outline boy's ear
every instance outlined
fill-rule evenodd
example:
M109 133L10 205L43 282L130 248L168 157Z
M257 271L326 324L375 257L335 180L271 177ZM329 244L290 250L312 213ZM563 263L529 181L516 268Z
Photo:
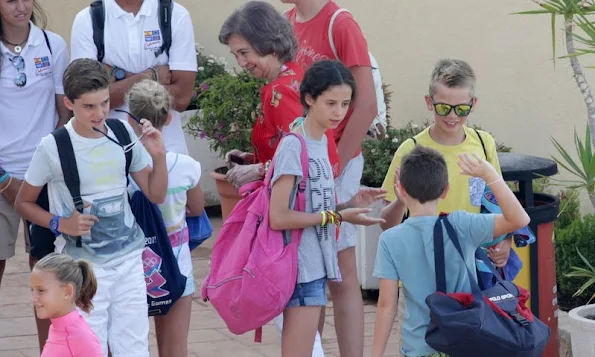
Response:
M443 192L440 196L440 199L444 199L446 198L450 188L450 186L448 183L447 185Z
M66 107L69 111L73 112L74 103L66 96L65 95L63 100Z
M403 187L400 181L396 183L395 184L395 192L398 198L404 202L408 202L409 198L410 198L406 191Z
M425 98L425 100L428 110L433 112L434 108L430 95L426 95Z
M471 112L474 112L476 104L477 104L478 99L477 97L473 97L472 101L472 105Z

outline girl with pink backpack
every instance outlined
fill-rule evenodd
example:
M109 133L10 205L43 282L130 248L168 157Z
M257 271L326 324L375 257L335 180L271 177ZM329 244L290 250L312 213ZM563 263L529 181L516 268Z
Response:
M270 228L277 230L303 230L298 248L297 285L283 313L282 357L310 357L322 309L327 304L326 291L327 280L341 280L337 257L337 246L338 230L342 221L360 225L371 225L383 222L380 218L369 217L364 214L371 211L367 207L377 199L383 199L385 190L373 188L362 188L356 196L346 203L335 204L335 187L327 147L325 132L338 126L344 118L355 95L355 82L349 70L338 61L320 61L311 66L307 71L300 87L301 101L305 108L305 117L297 119L292 125L293 132L304 138L308 156L308 179L303 193L305 197L305 211L292 210L294 198L303 174L300 157L302 148L301 140L291 134L282 139L274 157L269 219Z

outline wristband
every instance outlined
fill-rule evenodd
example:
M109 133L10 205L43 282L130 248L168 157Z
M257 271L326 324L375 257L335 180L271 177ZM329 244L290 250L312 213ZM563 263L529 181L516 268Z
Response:
M1 166L0 169L0 177L4 175L5 173L6 175L6 172Z
M114 77L114 74L118 67L114 66L112 66L110 70L109 75L110 79Z
M337 220L337 225L340 226L343 220L343 218L341 214L338 211L334 213L338 214L337 215L338 221Z
M152 67L148 68L152 71L153 79L153 80L158 82L158 75L156 70Z
M324 227L327 223L327 216L326 211L322 211L320 212L322 216L322 221L321 226L323 226Z
M8 183L0 190L0 194L1 194L11 185L13 177L11 175L8 180Z
M3 174L0 174L0 184L2 183L8 179L9 179L9 175L8 174L4 172Z
M492 182L487 184L488 187L503 180L501 176L500 178L499 178L496 180Z

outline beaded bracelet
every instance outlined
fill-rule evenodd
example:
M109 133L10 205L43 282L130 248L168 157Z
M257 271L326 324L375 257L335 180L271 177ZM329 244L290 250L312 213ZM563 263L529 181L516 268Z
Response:
M333 224L339 227L342 222L342 218L341 214L335 211L329 210L324 210L320 212L322 216L322 221L321 226L325 226L328 224Z
M9 180L9 176L8 174L4 172L4 173L0 175L0 184L7 180L8 178Z

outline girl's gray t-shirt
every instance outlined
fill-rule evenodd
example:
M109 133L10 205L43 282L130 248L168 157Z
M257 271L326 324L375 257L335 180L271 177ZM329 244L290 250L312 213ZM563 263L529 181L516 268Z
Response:
M328 224L323 227L319 225L304 229L298 249L298 283L306 283L328 276L332 278L339 275L336 260L337 254L336 229L334 225ZM334 181L331 164L328 155L327 139L324 135L322 140L318 141L305 137L309 160L309 178L306 183L305 195L306 201L306 212L312 213L335 209L335 198ZM299 139L293 136L286 136L281 141L276 150L272 185L282 176L287 175L297 176L296 185L302 180L301 151L301 144Z

